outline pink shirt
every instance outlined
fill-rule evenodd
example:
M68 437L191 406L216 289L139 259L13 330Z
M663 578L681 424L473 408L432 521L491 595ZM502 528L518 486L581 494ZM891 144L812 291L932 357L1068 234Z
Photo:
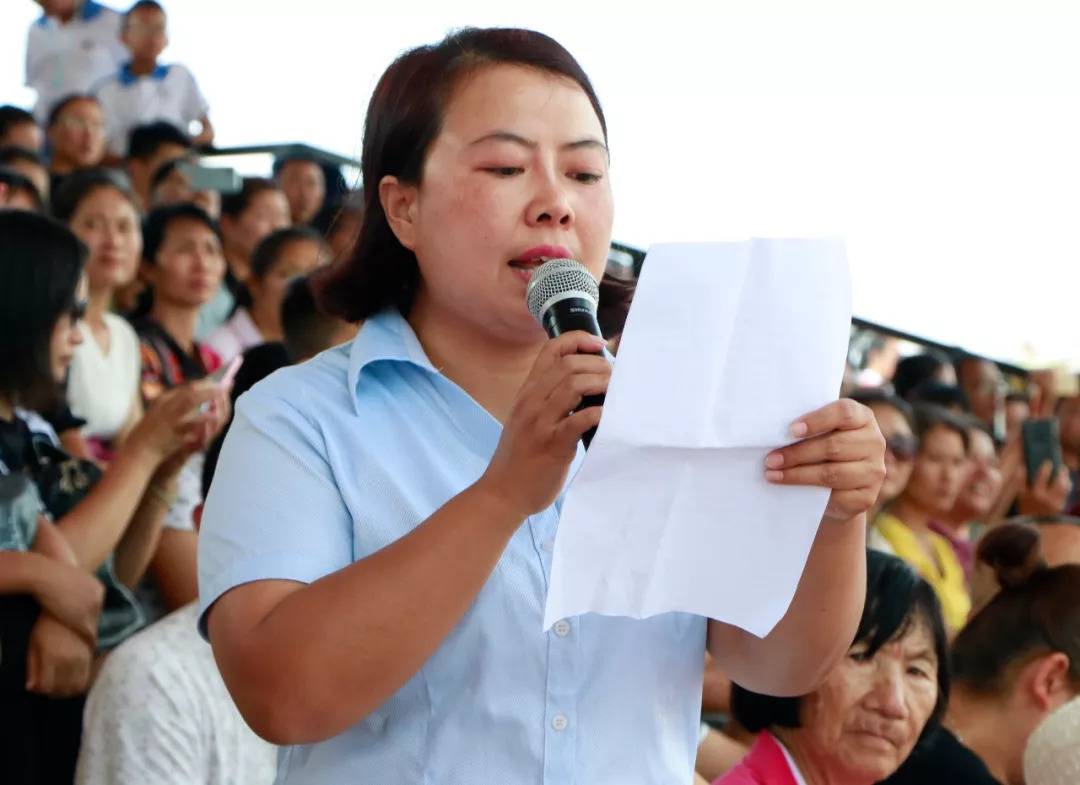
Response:
M713 784L716 785L804 785L804 782L795 770L782 745L769 732L762 732L746 757L736 766Z

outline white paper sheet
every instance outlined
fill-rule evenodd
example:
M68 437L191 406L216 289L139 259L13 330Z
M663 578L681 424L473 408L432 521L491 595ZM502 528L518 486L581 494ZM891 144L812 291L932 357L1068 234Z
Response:
M788 430L797 418L838 398L850 334L851 282L843 244L836 239L657 245L650 249L620 345L600 427L566 497L556 538L544 627L560 619L589 612L640 618L671 611L689 612L730 623L762 637L782 618L792 600L829 494L826 489L768 485L763 461L770 450L791 442Z

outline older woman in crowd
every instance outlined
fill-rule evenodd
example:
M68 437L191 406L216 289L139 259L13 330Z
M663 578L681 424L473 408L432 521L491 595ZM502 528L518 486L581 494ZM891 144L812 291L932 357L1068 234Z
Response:
M953 688L944 725L925 746L920 748L887 783L894 785L1025 785L1024 756L1031 734L1051 715L1080 693L1080 564L1047 567L1041 555L1039 530L1032 526L1010 522L994 528L978 544L976 573L990 569L1000 590L976 613L954 641L951 656Z
M868 550L866 603L855 639L847 655L814 693L794 698L767 697L733 685L732 708L736 720L749 731L760 733L754 746L743 762L718 781L716 785L784 785L832 783L871 785L892 774L908 756L921 736L934 727L948 701L949 686L946 664L946 637L940 609L932 588L896 556Z

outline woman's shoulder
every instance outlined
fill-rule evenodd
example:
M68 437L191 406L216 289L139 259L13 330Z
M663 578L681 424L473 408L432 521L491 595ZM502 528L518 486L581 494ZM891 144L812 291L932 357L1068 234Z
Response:
M348 405L348 344L326 351L303 363L280 368L255 384L237 400L236 411L250 416L257 412L263 412L268 407L279 409L291 408L309 414L326 413L340 409Z

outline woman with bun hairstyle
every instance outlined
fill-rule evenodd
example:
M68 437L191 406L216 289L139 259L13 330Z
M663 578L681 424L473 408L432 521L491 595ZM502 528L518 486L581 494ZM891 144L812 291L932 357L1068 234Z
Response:
M1000 588L972 618L954 641L951 654L952 692L944 726L927 748L916 752L887 783L1020 785L1024 785L1023 759L1028 740L1041 723L1080 692L1080 564L1047 567L1040 554L1040 535L1035 526L1008 522L985 534L978 547L976 573L982 582L993 581Z

